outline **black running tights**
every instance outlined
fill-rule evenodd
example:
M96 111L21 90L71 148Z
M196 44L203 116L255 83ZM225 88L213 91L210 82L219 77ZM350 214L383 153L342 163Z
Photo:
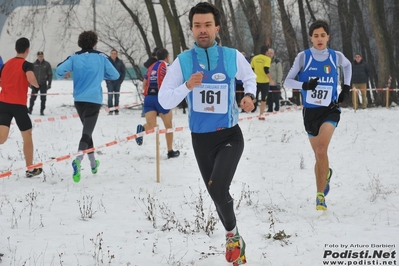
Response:
M230 231L234 229L236 225L236 219L234 211L234 204L233 199L229 193L229 189L239 161L243 152L244 144L241 128L237 125L233 127L210 133L192 133L192 143L198 166L207 189L216 207L220 219L226 231Z
M91 103L87 102L75 102L75 107L78 113L80 119L83 125L82 136L80 140L78 150L81 151L95 147L94 146L92 136L98 117L101 106L100 104Z

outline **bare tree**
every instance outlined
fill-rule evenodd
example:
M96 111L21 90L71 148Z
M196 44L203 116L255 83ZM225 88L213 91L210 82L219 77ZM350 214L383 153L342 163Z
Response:
M183 51L187 49L188 49L185 39L182 26L180 22L180 16L178 15L176 5L175 0L170 0L171 10L173 14L173 17L178 28L179 33L179 37L180 45ZM176 54L175 56L177 56Z
M247 20L251 34L254 45L253 51L255 54L259 53L261 46L266 44L267 35L266 28L262 28L261 18L268 16L266 14L262 13L262 8L260 13L258 17L258 15L256 6L253 0L238 0L241 6ZM265 0L258 0L261 2L262 1L262 5L265 4ZM265 12L264 8L263 12Z
M348 58L353 58L352 36L353 31L354 17L349 11L348 5L347 4L347 0L338 0L338 13L340 20L341 34L343 50L342 51L344 55Z
M284 0L278 0L279 8L280 11L283 30L283 35L284 33L285 40L287 47L288 56L290 65L292 65L297 54L296 48L297 46L296 34L291 22L290 17L287 12L285 7Z
M354 53L360 53L370 67L370 81L372 88L376 88L376 82L377 74L375 62L374 58L375 58L370 45L370 39L365 28L365 24L363 16L365 12L361 12L367 8L367 6L360 6L357 0L350 0L350 11L354 16L356 24L356 29L354 32L354 36L358 38L354 40L355 45L353 49L354 49ZM377 96L378 92L374 90L373 93L374 99L378 98ZM368 90L368 100L371 104L371 96Z
M287 12L285 7L284 0L278 0L279 8L280 11L283 30L284 37L286 42L290 65L292 65L294 61L297 54L296 50L297 44L297 42L294 28L293 27L289 16ZM298 91L293 91L293 95L292 100L295 104L300 105L301 103L301 99L300 92Z
M311 21L315 21L316 19L315 15L310 5L310 4L309 0L306 0L306 4L308 11L309 16L310 14L311 20Z
M164 45L162 41L157 18L152 0L145 0L145 2L149 16L151 24L152 31L152 35L154 39L156 47L164 47ZM147 51L148 56L151 56L152 50L153 49L146 49ZM136 25L138 26L136 22L135 20Z
M219 33L222 45L230 47L232 47L232 42L230 36L228 24L228 22L225 11L224 10L222 0L215 0L215 6L219 9L221 16L221 27Z
M242 29L239 29L239 25L237 22L237 18L236 13L234 9L233 4L231 0L227 0L229 8L232 25L234 36L236 43L236 48L240 51L245 51L244 39L243 36Z
M385 13L385 0L381 0L377 2L373 1L369 1L368 4L373 32L374 32L378 55L378 79L377 86L380 88L384 88L388 86L388 82L389 78L393 76L393 72L396 68L395 66L393 53L392 44L389 33L387 29ZM381 100L384 101L384 99Z
M260 12L260 25L263 30L264 28L265 39L265 43L268 47L272 47L273 42L272 37L272 19L271 4L271 0L259 0Z
M148 55L150 56L152 50L149 44L149 42L145 31L142 25L139 20L138 16L127 6L124 0L118 0L124 9L126 10L133 21L134 23L137 27L139 31L143 41Z
M394 50L396 56L395 60L396 62L398 61L399 53L399 30L397 26L398 24L399 26L399 1L395 1L394 7L393 18L393 25L396 25L393 27L392 34L392 35ZM393 87L399 88L399 77L397 76L396 80L396 84L393 84ZM397 63L396 65L396 69L395 73L399 74L399 66ZM399 90L397 93L398 97L399 97Z
M305 14L302 0L298 0L298 8L300 17L301 31L302 35L303 47L304 49L308 49L309 47L309 43L308 39L307 28L308 28L306 22Z
M161 4L164 16L165 16L168 23L170 34L172 40L172 44L173 54L175 58L181 51L180 47L179 34L179 29L175 19L171 10L169 7L168 2L167 0L160 0L160 4Z

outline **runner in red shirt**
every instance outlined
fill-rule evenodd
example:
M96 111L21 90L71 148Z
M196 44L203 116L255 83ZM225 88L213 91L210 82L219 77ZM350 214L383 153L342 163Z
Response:
M23 140L23 149L26 165L28 169L26 172L26 177L32 177L42 173L42 168L32 168L28 166L33 165L33 154L32 125L31 120L28 114L28 109L26 105L27 101L27 96L29 84L38 88L39 86L33 71L33 64L25 60L29 53L30 49L30 41L26 38L21 38L16 41L15 48L17 53L16 57L8 60L0 70L0 85L1 89L0 94L0 144L4 144L8 137L10 129L11 121L14 117L18 127L21 132Z

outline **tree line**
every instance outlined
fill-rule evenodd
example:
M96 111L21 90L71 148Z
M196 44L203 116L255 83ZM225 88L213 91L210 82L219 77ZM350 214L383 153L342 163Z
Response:
M398 62L399 48L399 0L231 0L207 0L219 8L222 17L219 35L222 45L236 48L249 54L258 54L262 44L274 48L278 57L283 61L285 74L289 69L297 53L310 47L308 27L315 19L325 19L330 25L331 29L329 46L333 49L341 51L352 62L356 53L360 53L371 69L370 83L373 88L398 88L399 68ZM37 28L55 11L59 12L60 34L65 39L71 38L73 30L94 28L99 34L101 42L111 48L117 48L138 74L145 57L150 56L154 47L166 47L174 57L193 45L188 20L188 13L191 7L201 1L167 0L119 0L115 1L95 0L68 0L56 1L34 0L0 0L0 13L10 12L17 2L30 7L29 16L24 18L25 24L24 30L34 35L39 33L28 29ZM374 98L377 105L384 105L385 95L374 91ZM390 99L397 102L398 94L392 91ZM13 29L12 21L7 27ZM82 15L82 5L85 10Z

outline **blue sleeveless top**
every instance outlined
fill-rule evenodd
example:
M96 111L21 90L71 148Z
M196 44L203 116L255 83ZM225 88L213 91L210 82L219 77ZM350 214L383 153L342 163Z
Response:
M189 110L189 124L190 130L194 133L207 133L235 126L238 122L238 117L239 111L235 99L235 75L237 71L236 62L236 50L218 46L214 46L205 50L198 47L179 55L184 80L187 81L193 73L203 72L203 77L202 84L196 87L188 94L186 98ZM198 58L196 53L206 55L207 58ZM207 63L214 70L209 70L204 67ZM229 58L225 58L226 54Z
M303 106L307 108L316 108L330 105L330 103L336 101L338 97L337 89L338 83L338 76L337 59L336 54L334 50L328 49L330 54L328 58L324 61L316 61L313 57L310 50L308 49L304 51L305 55L304 68L298 75L298 81L307 82L310 80L308 79L319 77L318 85L314 91L306 90L301 89Z

